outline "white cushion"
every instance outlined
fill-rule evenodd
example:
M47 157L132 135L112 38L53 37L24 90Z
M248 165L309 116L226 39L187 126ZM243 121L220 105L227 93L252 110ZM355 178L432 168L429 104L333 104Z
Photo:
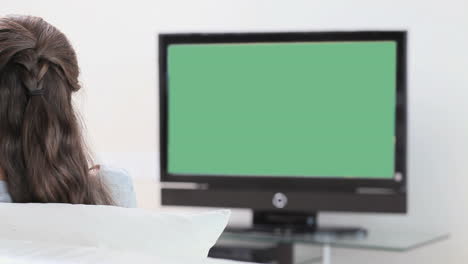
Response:
M227 224L230 213L227 209L194 215L169 214L134 208L124 208L109 206L76 205L62 204L0 204L0 238L5 239L27 241L39 241L64 245L72 245L86 247L94 247L112 250L122 250L128 252L139 252L144 254L162 257L167 256L183 256L197 258L203 258L207 256L209 250L215 243Z
M127 264L131 263L140 264L205 264L207 259L190 258L181 256L173 257L148 255L138 252L134 252L120 251L102 248L73 246L43 242L39 242L12 240L6 240L0 239L0 263L17 264Z

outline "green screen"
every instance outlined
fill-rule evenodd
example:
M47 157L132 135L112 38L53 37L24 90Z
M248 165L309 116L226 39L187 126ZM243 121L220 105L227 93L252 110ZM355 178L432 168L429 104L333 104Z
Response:
M172 44L168 49L168 171L175 174L212 175L317 177L392 178L394 173L394 145L396 90L396 41L352 41L346 42L249 43L245 44Z

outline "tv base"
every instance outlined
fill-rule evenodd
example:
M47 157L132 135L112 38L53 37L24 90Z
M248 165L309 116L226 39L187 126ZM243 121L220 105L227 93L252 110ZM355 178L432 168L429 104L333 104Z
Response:
M266 211L253 211L253 223L252 227L244 228L228 227L226 231L233 233L234 232L239 233L248 232L277 234L281 235L290 234L294 235L313 234L317 235L322 234L326 234L336 236L351 236L355 237L357 236L362 237L367 235L367 230L359 227L327 227L318 225L318 212L288 212Z

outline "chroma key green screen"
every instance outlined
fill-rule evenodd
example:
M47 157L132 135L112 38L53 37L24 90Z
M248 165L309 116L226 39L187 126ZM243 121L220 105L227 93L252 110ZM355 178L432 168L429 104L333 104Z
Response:
M168 172L175 174L241 176L264 176L391 179L394 175L395 116L396 98L396 41L351 41L345 42L246 43L239 44L172 44L168 49Z

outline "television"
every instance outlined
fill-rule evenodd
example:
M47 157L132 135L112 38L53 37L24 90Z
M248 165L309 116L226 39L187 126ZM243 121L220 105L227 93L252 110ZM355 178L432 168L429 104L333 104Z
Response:
M253 209L253 221L255 226L292 226L317 229L317 212L362 212L405 213L407 209L407 187L406 154L407 138L406 31L345 31L339 32L187 33L159 34L160 158L161 200L163 205L244 208Z

